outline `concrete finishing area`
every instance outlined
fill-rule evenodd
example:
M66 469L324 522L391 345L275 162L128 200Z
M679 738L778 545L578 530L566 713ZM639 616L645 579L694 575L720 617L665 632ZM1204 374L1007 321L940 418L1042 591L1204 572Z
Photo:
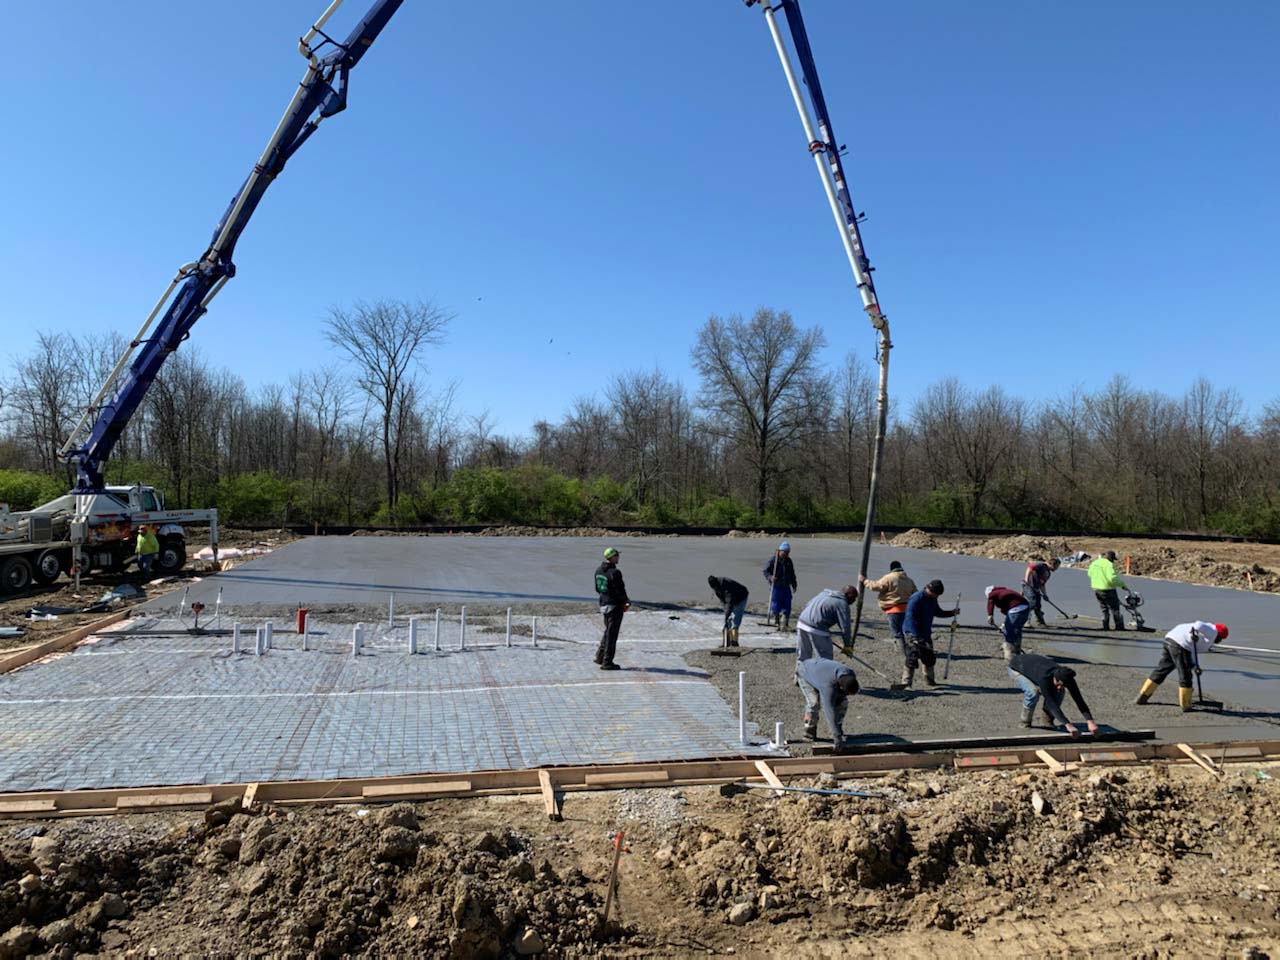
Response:
M409 536L405 537L312 537L290 544L270 554L192 586L189 599L212 605L221 587L226 605L318 603L385 606L392 591L404 609L463 603L513 604L528 612L550 605L593 602L591 574L606 544L617 544L630 596L641 605L710 600L706 575L732 576L750 587L753 603L767 602L769 592L760 571L777 543L771 538L621 537L616 539L541 537ZM1230 643L1273 650L1278 655L1214 652L1204 666L1215 669L1214 693L1260 709L1273 709L1277 700L1275 680L1280 679L1280 596L1135 577L1127 581L1147 599L1142 611L1157 634L1102 634L1096 630L1098 609L1083 569L1061 569L1051 581L1051 597L1066 611L1080 614L1080 620L1059 621L1063 629L1046 643L1046 651L1120 666L1150 669L1159 657L1159 636L1174 623L1197 619L1229 623ZM874 545L871 557L873 576L883 572L891 559L901 560L918 585L937 577L946 583L945 603L962 596L962 623L980 624L985 617L982 588L993 583L1018 588L1025 565L969 556ZM800 583L795 610L821 588L855 580L860 543L842 538L790 538ZM155 601L162 610L173 600ZM1051 621L1059 616L1046 606Z
M231 653L231 635L190 635L173 619L141 618L102 634L74 651L38 662L0 678L0 784L8 791L353 777L744 755L777 756L751 727L755 747L739 744L737 715L702 674L684 663L680 654L718 639L719 617L642 613L629 616L618 672L602 672L591 661L599 618L585 615L540 619L538 648L521 635L507 648L502 617L468 625L467 650L458 650L458 620L445 621L441 652L433 651L433 621L421 622L419 655L408 654L408 623L365 623L363 651L351 656L351 623L314 623L308 652L289 624L276 621L272 648L262 656L253 654L255 622L244 623L241 654Z

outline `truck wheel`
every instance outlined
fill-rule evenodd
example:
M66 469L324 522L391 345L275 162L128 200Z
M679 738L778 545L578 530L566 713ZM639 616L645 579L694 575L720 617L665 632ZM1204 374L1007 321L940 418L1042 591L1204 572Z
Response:
M43 585L49 585L58 579L64 568L64 559L62 554L54 550L45 550L37 556L33 569L33 576L36 583Z
M156 559L156 565L159 572L165 575L173 575L180 571L186 563L185 541L182 537L173 536L163 538L160 542L160 549Z
M6 592L17 593L24 591L31 585L33 574L32 564L25 556L14 556L6 560L0 567L0 591Z

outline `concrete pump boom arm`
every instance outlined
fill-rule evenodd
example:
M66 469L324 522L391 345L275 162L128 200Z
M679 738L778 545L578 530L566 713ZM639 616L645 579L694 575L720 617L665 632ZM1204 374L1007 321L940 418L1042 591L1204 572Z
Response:
M377 0L343 42L326 36L322 28L344 0L333 0L323 14L299 41L299 50L308 62L303 78L260 157L217 224L211 244L198 261L184 264L161 296L59 452L63 459L77 466L76 493L100 492L103 488L105 464L124 429L143 400L165 360L189 334L192 326L207 310L208 304L234 274L233 249L271 182L322 121L345 109L349 71L357 64L404 0ZM159 315L155 330L147 335Z

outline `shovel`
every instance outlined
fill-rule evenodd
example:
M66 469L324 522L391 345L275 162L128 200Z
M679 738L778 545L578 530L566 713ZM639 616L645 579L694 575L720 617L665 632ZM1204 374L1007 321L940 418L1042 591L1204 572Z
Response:
M956 602L956 614L952 617L950 625L950 635L948 645L943 677L944 681L949 678L949 673L957 627L957 621L961 596L958 592Z
M1042 594L1042 598L1060 614L1064 618L1069 620L1073 619L1077 619L1079 615L1074 613L1068 614L1059 607L1046 595Z
M1196 680L1198 702L1197 706L1216 712L1221 712L1224 706L1222 701L1207 699L1203 696L1202 681L1202 670L1199 664L1197 647L1198 635L1193 628L1192 635L1192 652L1194 672Z

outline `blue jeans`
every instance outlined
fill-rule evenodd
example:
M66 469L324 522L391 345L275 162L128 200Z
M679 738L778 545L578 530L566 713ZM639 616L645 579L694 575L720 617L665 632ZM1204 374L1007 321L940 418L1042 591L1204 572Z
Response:
M1007 669L1008 675L1023 693L1023 706L1033 711L1039 701L1041 694L1040 689L1027 678L1008 667ZM1055 705L1060 705L1066 690L1046 694L1047 697L1051 696Z
M739 629L745 613L748 598L744 598L740 603L725 611L724 629Z
M1020 609L1015 609L1005 615L1003 630L1005 641L1017 650L1021 650L1023 629L1030 615L1030 606L1024 606Z
M783 614L790 617L792 610L792 592L789 585L778 583L771 585L770 614Z
M901 640L903 636L903 626L905 615L905 611L902 612L888 613L887 616L893 638Z

